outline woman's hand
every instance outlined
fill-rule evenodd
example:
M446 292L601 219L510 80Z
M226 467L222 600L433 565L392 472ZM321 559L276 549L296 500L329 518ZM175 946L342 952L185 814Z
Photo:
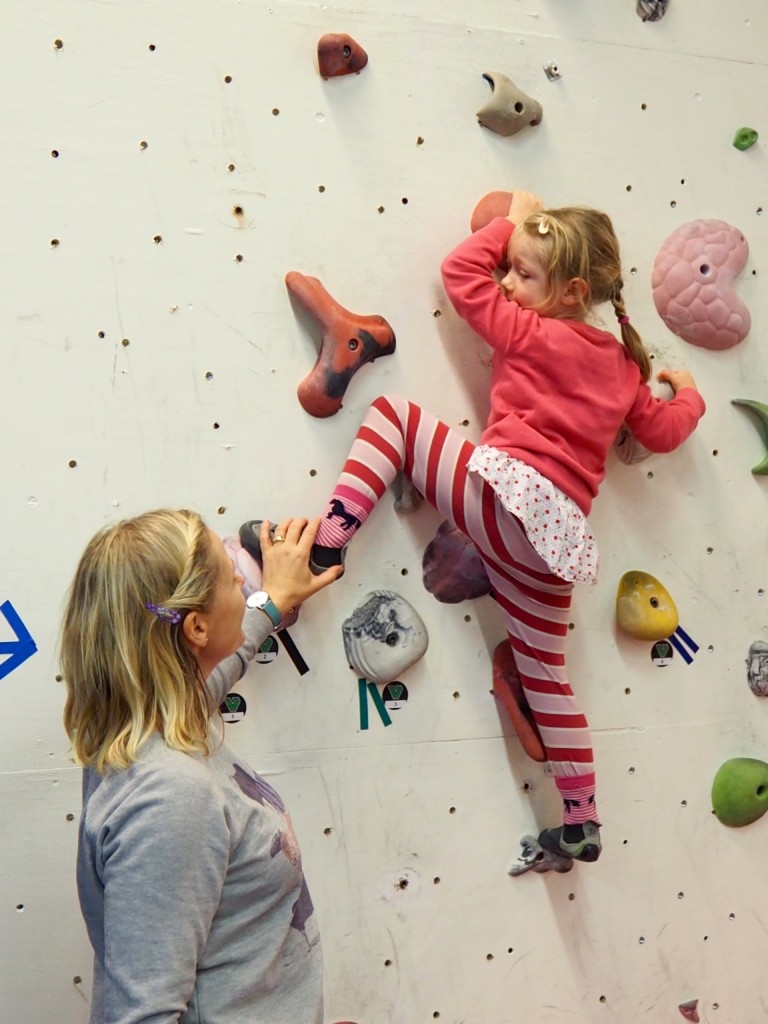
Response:
M693 377L687 370L674 370L663 368L657 374L657 380L669 383L675 393L684 388L691 388L698 391Z
M543 209L543 202L539 197L529 192L515 190L512 194L512 197L509 208L507 219L516 225L520 223L530 215Z
M270 535L270 524L267 519L261 524L260 543L263 562L262 586L283 615L287 613L336 580L343 572L342 566L333 567L318 575L313 574L309 566L309 557L320 522L319 517L312 520L304 518L287 518L280 522L275 530L275 537L286 538L275 542Z

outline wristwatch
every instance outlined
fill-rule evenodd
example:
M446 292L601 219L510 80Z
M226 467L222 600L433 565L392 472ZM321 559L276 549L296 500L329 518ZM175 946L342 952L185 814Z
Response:
M249 596L246 600L246 605L248 608L257 609L263 612L270 620L275 630L280 626L283 617L280 611L265 591L256 591Z

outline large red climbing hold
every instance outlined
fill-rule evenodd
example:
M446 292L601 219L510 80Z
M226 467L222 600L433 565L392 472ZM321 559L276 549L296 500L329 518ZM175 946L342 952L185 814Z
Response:
M548 760L544 745L523 689L510 641L508 639L499 643L494 652L492 665L493 677L493 694L506 709L516 733L525 752L531 759L542 763Z
M318 63L321 76L326 79L360 72L366 65L368 61L368 56L366 52L356 41L346 34L329 33L322 36L318 42Z
M318 321L322 329L322 339L315 366L299 385L297 391L300 404L309 414L319 418L327 418L339 410L350 380L360 367L382 356L392 354L396 346L395 335L390 325L383 317L375 315L359 315L350 312L333 299L317 278L292 271L285 276L286 286L293 297Z
M497 217L507 217L513 195L512 191L493 191L484 196L475 207L471 216L470 227L473 233L485 226Z

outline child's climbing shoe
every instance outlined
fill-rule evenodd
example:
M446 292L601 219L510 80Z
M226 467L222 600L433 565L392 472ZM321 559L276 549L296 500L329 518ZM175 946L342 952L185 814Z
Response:
M317 544L313 544L310 554L309 564L311 572L315 575L320 575L328 569L338 565L344 567L346 552L346 545L340 549L336 548L325 547Z
M599 831L600 826L595 821L588 821L580 825L567 825L543 830L538 837L538 841L542 848L584 862L594 862L599 858L601 851L601 843Z

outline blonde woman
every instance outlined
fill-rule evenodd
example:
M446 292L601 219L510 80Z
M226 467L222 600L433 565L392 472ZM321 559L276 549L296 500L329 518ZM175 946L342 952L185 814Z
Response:
M106 528L89 542L78 566L64 615L61 661L67 692L64 720L76 760L83 766L83 805L79 837L77 880L81 907L94 953L94 985L90 1024L167 1024L269 1022L273 1024L322 1024L322 963L317 925L290 819L278 794L224 742L218 706L283 615L337 578L337 569L314 576L307 565L318 522L286 518L271 535L266 522L261 535L264 592L251 596L247 610L239 577L220 540L193 511L157 510Z

